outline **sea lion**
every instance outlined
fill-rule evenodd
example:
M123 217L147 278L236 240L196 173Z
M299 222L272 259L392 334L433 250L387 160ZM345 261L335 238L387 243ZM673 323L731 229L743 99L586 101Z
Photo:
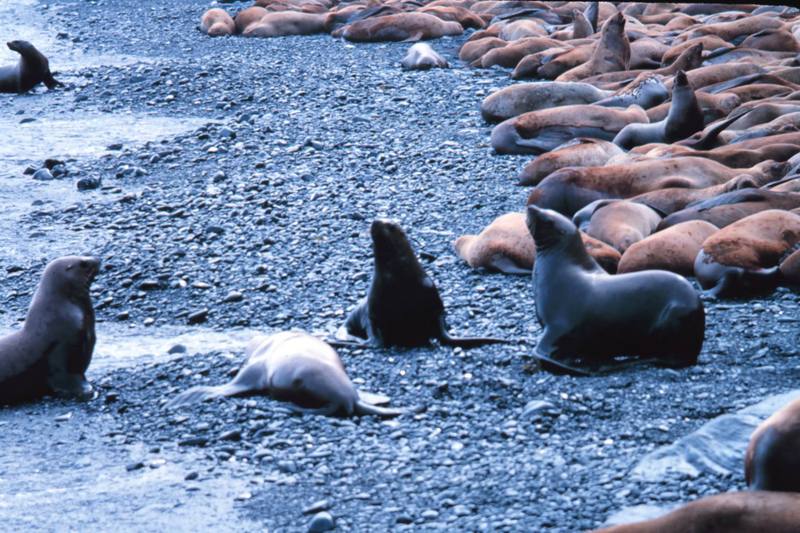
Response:
M787 253L786 257L780 263L779 268L783 280L786 284L793 285L800 285L800 250L796 250L791 253Z
M686 40L707 35L714 35L734 45L739 45L746 37L757 33L764 30L782 28L784 24L780 19L769 15L758 15L756 16L746 16L725 22L715 23L705 23L694 29L680 35L675 38L676 43Z
M269 12L256 22L248 26L242 34L246 37L256 37L267 38L297 35L310 35L320 33L326 33L326 15L322 14L293 11L280 11L278 12Z
M758 189L746 188L725 193L713 198L689 204L685 209L671 214L662 220L659 226L659 231L689 220L704 220L713 224L719 228L723 228L739 220L759 212L771 209L788 210L800 207L800 194L792 192L779 192L766 189Z
M542 208L555 210L569 217L594 200L628 198L648 192L670 188L700 189L723 184L743 174L762 179L768 173L773 180L776 176L772 172L780 174L786 169L775 169L772 161L747 169L732 169L708 159L684 157L660 160L645 160L616 165L609 164L599 167L567 167L550 174L533 189L528 198L528 204L534 204Z
M655 75L645 74L639 76L632 82L619 90L610 96L594 102L595 105L611 107L627 107L631 105L637 105L646 110L660 104L669 98L669 92L663 82L662 77Z
M593 533L673 533L677 532L698 533L726 532L731 533L796 533L800 518L800 494L762 491L749 491L734 493L726 493L703 498L686 505L661 517L649 521L620 525L597 530Z
M449 68L449 64L442 56L437 53L426 43L417 43L409 48L406 55L401 62L402 67L407 70L427 70L433 68Z
M467 63L471 63L478 59L492 49L505 46L508 44L505 40L495 37L488 37L478 40L465 42L459 51L459 59Z
M491 144L497 154L538 154L550 151L562 144L577 137L589 137L604 140L612 140L620 130L630 123L639 122L644 123L648 122L646 113L639 106L632 106L626 109L591 105L572 105L529 112L502 122L493 128L491 136Z
M745 456L745 478L748 485L752 490L790 492L800 492L800 456L796 453L800 446L800 400L795 400L779 410L759 425L751 436Z
M476 67L489 68L496 65L507 68L515 68L522 58L528 55L540 52L560 45L562 43L546 37L529 37L512 42L505 46L494 48L488 51L478 60L474 61L471 65Z
M486 122L500 122L527 112L554 107L579 104L590 104L605 97L607 93L597 89L592 85L581 83L566 83L546 81L542 82L521 83L512 85L499 90L486 97L481 104L481 114Z
M51 90L64 85L55 79L51 73L48 59L29 42L20 40L7 42L8 48L16 52L21 56L17 64L13 66L0 67L0 93L16 93L21 94L30 90L39 83L43 83Z
M551 151L536 157L524 167L518 178L518 184L524 186L535 186L543 179L552 173L562 168L576 166L580 167L597 166L603 166L613 157L620 155L624 153L615 143L603 140L579 137L555 148Z
M740 99L735 95L728 93L724 93L713 95L700 91L695 91L695 95L703 113L704 123L708 125L717 120L725 118L741 104ZM647 114L650 122L656 122L665 119L668 115L669 110L671 106L669 102L666 102L647 109Z
M618 265L618 273L623 273L647 270L665 270L687 277L694 275L694 263L704 241L719 229L715 225L699 220L681 223L662 231L659 231L632 245L625 251Z
M498 37L508 42L515 41L528 37L548 37L547 32L540 22L530 19L522 19L513 21L503 25L499 32Z
M649 143L670 143L687 138L704 127L703 115L692 87L683 71L678 71L672 93L672 100L669 113L666 119L655 123L641 124L630 124L626 126L616 135L613 142L625 149Z
M678 59L669 66L652 70L635 70L612 72L589 77L582 80L586 83L590 83L611 90L620 90L625 88L625 85L617 87L614 84L627 84L639 77L643 77L650 78L664 76L672 76L681 71L685 72L700 67L702 60L701 54L702 50L702 44L698 43L693 46L685 50Z
M695 275L702 288L719 297L740 296L772 290L781 282L779 263L785 254L800 241L800 215L782 210L765 210L749 216L731 224L715 233L704 242L702 248L695 261Z
M536 244L537 259L534 268L534 281L537 317L544 331L533 354L542 361L543 368L586 375L585 367L612 362L615 356L645 356L667 366L680 367L695 364L704 340L705 316L703 305L694 288L683 278L670 272L654 271L609 275L586 253L577 229L571 221L558 213L529 205L527 223Z
M92 396L92 388L84 376L91 360L95 343L95 317L89 290L92 282L98 272L100 261L93 257L67 256L51 261L45 269L30 306L22 329L0 339L0 403L10 403L34 399L48 393L85 398Z
M584 78L602 73L629 69L631 60L631 46L625 31L625 17L621 12L607 20L602 29L600 38L592 53L591 59L587 62L559 75L555 81L576 81Z
M337 414L346 416L361 415L396 416L402 414L401 410L382 408L367 402L361 397L346 373L344 366L336 351L325 342L304 332L286 331L267 336L257 335L246 346L246 362L230 382L220 386L196 386L178 395L167 404L168 409L179 408L213 398L235 396L247 394L265 394L277 400L290 402L290 409L301 413L331 416Z
M702 47L704 57L708 55L708 51L723 49L731 49L735 47L720 38L713 35L710 35L688 40L678 44L674 44L671 48L662 55L662 66L669 66L681 56L685 50L699 43Z
M435 16L423 13L398 13L396 14L360 20L345 27L342 36L346 40L356 42L407 41L413 41L433 39L448 35L461 35L465 29L457 22L451 21L444 21Z
M506 342L500 339L484 338L453 338L448 334L443 303L434 283L422 268L402 228L394 222L383 220L374 220L371 226L374 256L374 271L368 295L350 314L339 337L346 338L342 333L366 340L373 346L427 346L431 339L438 339L442 344L467 347Z
M473 12L463 7L455 6L427 6L416 11L419 13L431 14L445 21L453 21L457 22L465 29L471 28L476 29L481 29L486 26L486 22Z
M586 63L591 60L595 49L593 44L584 44L568 49L569 43L565 43L560 46L549 51L542 51L543 57L538 59L538 64L528 65L527 61L534 61L535 54L520 61L512 76L515 80L521 77L537 77L550 80L554 80L564 73Z
M250 26L260 21L268 12L265 8L258 6L252 6L237 13L233 20L234 20L236 32L242 34ZM209 11L224 11L220 9L213 9Z
M497 218L477 235L464 235L455 240L453 244L457 255L466 261L470 267L511 274L531 274L535 260L535 244L526 224L524 213L508 213ZM615 273L620 254L610 246L582 232L581 237L587 252L591 256L609 273Z
M576 213L572 220L580 230L597 239L608 244L623 254L631 245L644 239L653 233L661 220L661 215L653 209L645 204L621 200L598 200L588 205Z

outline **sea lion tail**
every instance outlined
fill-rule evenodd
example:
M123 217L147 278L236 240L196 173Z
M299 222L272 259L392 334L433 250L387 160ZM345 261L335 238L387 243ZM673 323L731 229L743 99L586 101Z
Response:
M369 415L376 416L388 418L399 416L405 413L406 410L398 408L387 408L374 405L360 399L355 402L355 413L361 416Z
M202 402L214 398L238 394L247 390L232 384L227 384L220 386L199 386L193 387L179 394L167 403L165 409L174 409Z

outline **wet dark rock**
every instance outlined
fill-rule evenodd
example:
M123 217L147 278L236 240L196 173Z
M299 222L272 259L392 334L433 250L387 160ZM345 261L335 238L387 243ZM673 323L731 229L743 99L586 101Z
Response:
M102 184L101 178L95 177L84 177L79 179L76 183L77 189L80 191L93 190L99 188Z
M187 321L190 325L202 323L206 321L208 317L209 311L206 307L205 309L195 310L197 311L190 312L187 318Z
M33 174L33 180L44 181L50 181L54 179L54 177L50 171L46 168L41 168Z
M309 522L307 530L308 533L319 533L332 530L335 528L334 517L328 512L323 511L316 514Z

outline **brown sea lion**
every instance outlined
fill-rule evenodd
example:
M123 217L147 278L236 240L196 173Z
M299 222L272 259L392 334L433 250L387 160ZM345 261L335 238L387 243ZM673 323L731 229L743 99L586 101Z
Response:
M576 81L586 77L613 71L630 69L631 53L631 46L625 31L625 16L619 13L604 24L599 41L593 50L589 61L557 76L556 81Z
M734 48L734 46L714 35L710 35L688 40L678 44L674 44L662 57L662 66L668 66L679 58L685 50L697 44L702 45L703 55L706 56L708 51L717 50L724 48Z
M268 12L265 8L258 6L252 6L245 9L236 14L234 20L236 32L242 34L250 26L260 21ZM211 11L221 11L223 10L217 9Z
M233 19L224 9L214 8L207 11L201 16L200 27L201 31L212 37L234 35L237 31L237 26Z
M589 137L604 140L612 140L620 130L630 123L647 123L648 119L644 110L637 105L625 109L592 105L573 105L530 112L507 120L494 127L491 136L492 147L499 154L538 154L547 152L568 141L578 137Z
M632 70L613 72L598 75L585 78L581 81L597 85L615 82L630 83L630 81L645 73L650 76L654 75L663 76L672 76L681 71L685 72L700 67L702 60L701 54L703 45L698 43L693 46L686 49L677 60L667 67L658 68L653 70ZM604 86L604 88L614 89L617 87Z
M64 85L55 79L51 73L48 59L29 42L20 40L7 42L8 48L20 54L20 58L17 64L13 66L0 67L0 93L16 93L21 94L30 90L40 83L43 83L51 90Z
M798 152L798 146L787 144L777 144L764 146L753 150L740 150L734 145L725 146L708 150L697 150L678 145L661 145L662 151L654 148L644 154L648 157L652 158L665 157L701 157L713 160L731 168L749 168L767 160L772 160L778 162L786 161Z
M785 86L774 84L751 84L743 86L729 89L726 92L737 96L743 104L755 100L761 100L772 97L779 96L784 96L793 92L791 88Z
M481 104L481 114L485 121L492 122L499 122L529 112L548 108L579 104L590 104L605 97L607 93L599 90L591 85L582 83L564 83L547 81L515 84L497 91L485 98Z
M696 220L682 223L655 233L629 247L623 255L618 266L618 273L632 272L646 270L666 270L687 277L694 275L694 263L704 241L719 229L708 222Z
M642 124L630 124L624 127L615 137L613 142L623 148L628 149L641 145L651 143L672 143L686 138L698 131L702 130L704 125L703 115L692 87L683 71L678 71L676 75L676 81L673 86L672 97L669 114L664 120L654 123Z
M695 95L703 113L704 123L708 125L716 120L727 117L731 112L739 106L741 102L738 96L728 93L722 93L713 95L700 91L695 91ZM657 122L667 117L671 106L669 102L666 102L647 109L647 114L650 122Z
M304 332L287 331L265 336L255 336L246 347L246 363L229 383L219 386L196 386L178 395L166 405L170 409L182 407L214 398L252 394L265 394L277 400L289 402L292 410L308 414L353 416L360 415L396 416L402 414L401 410L383 408L369 403L361 397L346 373L344 366L336 351L325 342Z
M526 224L524 213L508 213L497 218L477 235L464 235L455 240L453 244L458 256L466 261L470 267L512 274L530 275L535 261L535 244ZM581 237L587 252L591 256L609 273L615 273L621 255L610 246L582 232Z
M738 37L743 41L746 37L757 33L764 30L783 28L784 22L777 18L767 15L757 15L738 18L727 22L722 22L714 24L703 24L696 28L678 36L675 40L677 42L707 35L714 35L732 44L739 44Z
M552 49L548 57L548 51L540 52L541 56L537 58L532 57L526 58L520 61L512 76L516 79L523 76L528 77L537 77L550 80L554 80L564 73L591 60L595 47L591 44L583 44L566 50L564 45ZM537 67L534 72L533 66Z
M641 36L631 41L629 37L631 53L629 65L629 69L656 69L660 68L662 58L664 53L669 50L669 46L656 39L645 36Z
M427 346L433 338L444 344L467 347L506 342L498 339L484 338L452 338L447 330L444 307L436 286L421 266L402 228L394 222L376 219L371 226L374 256L374 271L368 296L352 311L343 327L347 335L368 340L370 344L377 346Z
M84 376L91 361L95 342L95 316L89 291L92 282L98 272L100 261L93 257L66 256L50 262L45 269L30 306L22 329L0 339L0 403L10 403L34 399L49 393L86 398L92 395L92 388Z
M545 369L586 375L586 367L613 363L616 356L642 356L654 359L664 365L679 367L695 364L704 340L705 316L702 302L691 284L677 274L661 271L649 271L609 276L586 252L576 227L571 221L556 212L528 206L527 224L536 244L537 257L534 269L534 281L537 318L544 330L534 352Z
M400 13L392 15L384 16L357 21L345 27L341 37L347 40L357 42L406 41L414 41L438 38L447 35L459 35L463 33L463 28L458 22L444 21L435 16L423 13Z
M498 37L509 42L519 40L528 37L548 37L547 32L541 23L537 21L529 19L513 20L506 24L500 29Z
M473 41L464 42L459 52L459 59L468 63L475 61L492 49L506 46L508 43L502 39L495 37L485 37L485 38Z
M800 400L795 400L779 410L758 426L751 436L745 457L745 476L748 486L754 490L800 493L800 456L796 453L800 446Z
M712 294L722 297L747 295L774 289L781 281L779 263L788 250L792 249L800 240L800 215L780 210L765 210L737 221L720 230L705 241L695 261L695 275L701 286Z
M242 34L247 37L257 37L266 38L296 35L310 35L320 33L326 33L326 14L306 13L294 11L281 11L279 12L269 12L258 21L248 26Z
M536 53L559 45L558 41L553 40L546 37L529 37L518 41L509 43L507 46L494 48L485 53L480 59L473 62L472 66L479 66L483 68L489 68L497 65L508 68L514 68L522 58L530 54Z
M785 115L800 112L800 102L795 103L789 102L750 102L742 108L750 108L749 112L738 119L728 127L732 130L746 130L758 125L770 122Z
M543 76L538 73L540 68L555 58L574 49L566 45L557 48L553 48L533 54L528 55L521 59L510 75L514 80L537 78L553 79L556 76Z
M617 145L612 142L590 138L578 138L557 147L551 151L538 156L525 166L518 178L518 184L524 186L535 186L543 179L552 173L562 168L575 166L580 167L603 166L613 157L620 155L624 153Z
M650 236L655 230L662 218L660 214L645 204L622 200L598 200L588 205L575 213L572 220L580 230L597 239L608 244L623 254L632 245Z
M784 283L791 285L800 285L800 250L797 250L790 254L780 263L779 267Z
M706 497L686 505L659 518L643 522L615 526L597 530L594 533L764 533L797 533L797 526L800 522L800 494L788 493L747 491L749 492L727 493Z
M402 67L407 70L427 70L433 68L449 68L448 62L431 48L427 43L416 43L408 50L406 55L401 62Z
M445 21L453 21L457 22L465 29L471 28L476 29L483 29L486 25L484 20L471 11L462 7L452 6L427 6L416 11L419 13L431 14Z
M755 74L763 74L766 70L758 65L746 62L732 62L716 65L710 65L697 68L687 73L690 84L697 90L731 80L743 76ZM673 80L668 80L666 83L667 87L671 89Z
M713 198L690 204L683 210L670 214L659 225L659 230L664 229L689 220L704 220L713 224L719 228L723 228L737 221L756 213L772 209L790 210L800 207L800 194L791 192L778 192L767 189L754 189L748 188L725 193Z

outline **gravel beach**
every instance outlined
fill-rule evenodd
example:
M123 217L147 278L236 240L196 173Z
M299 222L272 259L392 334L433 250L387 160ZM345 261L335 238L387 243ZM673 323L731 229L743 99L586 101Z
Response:
M20 96L0 95L0 130L14 148L0 148L0 199L16 206L0 218L0 241L9 252L0 256L0 325L5 331L20 326L45 262L63 253L98 255L105 265L92 290L99 329L147 338L163 331L231 333L231 342L204 348L165 345L158 353L128 344L123 357L99 350L88 374L99 395L85 404L52 399L0 411L0 477L0 518L9 530L127 529L141 531L306 531L312 522L332 520L340 531L581 531L600 526L613 512L635 505L673 506L700 496L745 487L742 469L727 475L667 476L655 482L636 481L629 472L644 455L693 431L711 419L797 387L800 382L798 292L783 288L761 299L722 301L706 299L707 337L698 366L678 371L642 366L599 377L579 378L541 373L529 355L539 334L530 277L476 273L454 255L451 242L461 234L476 233L500 214L522 209L527 192L513 183L528 157L494 157L489 147L490 126L481 119L478 105L492 90L510 84L507 70L469 70L456 56L465 36L431 42L454 68L406 73L398 66L409 43L353 45L326 35L269 39L207 38L196 27L209 2L137 0L0 3L0 15L17 17L26 36L47 38L42 48L66 89ZM368 289L373 264L368 224L377 216L399 220L442 294L452 334L502 337L518 342L472 349L339 349L357 388L384 395L411 412L393 420L298 416L276 401L259 397L227 399L177 411L164 411L164 402L191 385L225 382L243 362L243 346L235 332L299 329L331 335ZM24 169L41 167L47 157L62 161L63 176L37 183ZM27 127L63 132L42 142ZM13 27L5 27L0 42L14 38ZM78 193L77 182L100 186ZM0 65L13 61L13 54L4 50Z

